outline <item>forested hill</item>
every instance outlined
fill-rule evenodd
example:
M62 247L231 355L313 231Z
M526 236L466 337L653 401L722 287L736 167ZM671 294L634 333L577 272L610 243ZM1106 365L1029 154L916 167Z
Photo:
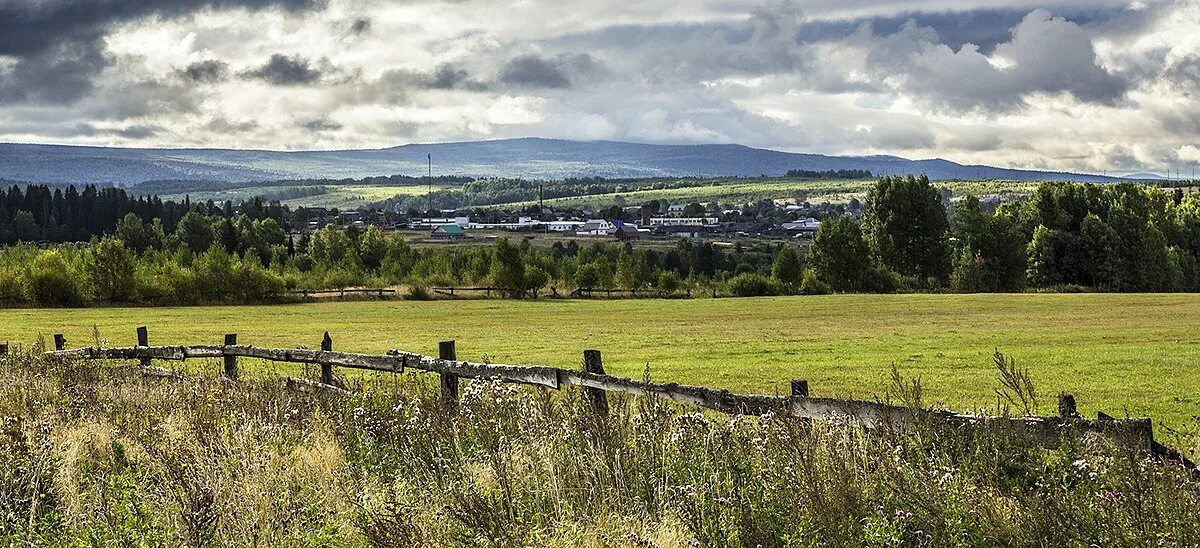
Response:
M559 179L571 177L780 176L789 171L867 170L877 175L925 173L932 179L970 178L975 179L1108 181L1112 179L1099 176L962 165L942 159L912 160L891 156L848 157L784 152L729 144L699 145L662 145L606 141L579 141L525 138L504 140L406 145L387 149L297 152L208 149L143 149L0 143L0 178L42 183L105 184L129 185L147 181L179 180L236 182L318 178L357 178L389 174L424 175L428 154L433 156L435 174L483 177L517 177L529 179Z

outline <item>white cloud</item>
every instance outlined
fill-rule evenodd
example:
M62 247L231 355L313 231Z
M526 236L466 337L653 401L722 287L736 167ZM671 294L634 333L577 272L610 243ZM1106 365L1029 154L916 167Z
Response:
M1200 9L1198 0L1154 1L1141 6L1114 0L965 0L785 1L698 0L686 3L650 0L617 7L607 0L494 2L418 0L330 0L319 10L183 10L114 22L101 43L108 63L87 84L76 82L82 98L57 101L20 99L13 78L36 78L0 40L0 101L13 96L0 110L0 140L163 146L259 147L293 149L383 147L407 142L529 136L674 142L723 142L836 154L893 154L1025 167L1082 170L1151 168L1170 162L1200 163L1200 33L1194 32ZM278 55L310 68L295 86L248 76ZM979 40L949 40L950 31ZM193 67L202 78L185 79L188 67Z

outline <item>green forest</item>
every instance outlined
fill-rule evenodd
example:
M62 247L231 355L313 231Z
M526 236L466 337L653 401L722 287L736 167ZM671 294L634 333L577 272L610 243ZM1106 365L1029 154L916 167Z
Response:
M78 305L92 303L180 304L271 301L283 297L288 289L406 286L409 298L426 298L428 287L447 285L491 286L510 297L537 298L548 288L652 289L669 296L689 291L732 296L850 292L882 293L924 291L992 292L1043 291L1188 292L1200 289L1200 196L1125 183L1109 185L1044 183L1027 199L989 208L970 194L950 205L926 177L881 177L867 195L861 221L849 215L826 218L808 246L779 242L758 242L721 248L708 241L679 240L668 250L644 249L614 242L560 243L547 247L502 239L490 246L415 246L376 227L343 229L330 227L290 237L277 219L288 214L260 204L235 215L230 209L199 204L168 223L129 211L104 236L93 236L88 245L14 245L0 249L0 301L5 304ZM84 209L74 215L82 230L102 232L109 219L99 217L99 205L95 215ZM174 204L163 211L179 212Z

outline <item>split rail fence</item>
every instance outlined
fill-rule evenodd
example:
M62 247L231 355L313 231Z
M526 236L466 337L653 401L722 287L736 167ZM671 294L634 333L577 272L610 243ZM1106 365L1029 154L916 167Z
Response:
M239 357L290 363L313 364L321 366L320 381L286 377L285 382L291 389L349 394L335 379L335 368L395 373L411 370L439 374L443 400L449 405L457 403L460 378L503 381L552 389L574 386L584 389L584 399L597 414L608 414L607 392L616 392L692 404L727 414L762 415L770 413L808 419L854 422L870 428L886 425L903 425L921 421L964 429L1009 429L1033 435L1045 447L1056 447L1064 440L1094 433L1195 468L1182 454L1155 441L1150 418L1114 418L1100 412L1095 420L1080 417L1073 395L1059 395L1059 416L986 416L907 407L872 401L811 397L807 380L792 380L790 396L745 395L704 387L634 380L605 373L600 350L584 350L582 370L540 366L519 366L458 360L454 340L439 342L438 357L397 350L379 355L333 351L330 335L326 331L319 350L270 348L239 344L237 334L227 334L221 345L150 346L147 327L137 327L137 346L67 349L64 335L54 334L54 349L43 354L51 358L93 360L137 360L144 374L179 377L180 373L152 366L152 360L223 359L223 377L237 381ZM8 344L0 344L0 356L8 352Z

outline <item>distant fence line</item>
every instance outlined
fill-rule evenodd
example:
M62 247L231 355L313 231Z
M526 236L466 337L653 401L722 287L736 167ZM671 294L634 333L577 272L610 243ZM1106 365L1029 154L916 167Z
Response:
M691 404L729 414L757 415L776 414L800 418L854 422L869 428L923 422L965 429L1006 428L1030 434L1046 447L1057 447L1064 439L1097 433L1124 444L1195 467L1182 454L1155 441L1150 418L1114 418L1100 412L1095 420L1080 418L1073 395L1059 395L1059 416L987 416L905 407L873 401L811 397L807 380L792 380L790 396L744 395L721 389L637 380L606 374L599 350L584 350L582 370L458 361L454 340L440 342L438 357L397 350L379 355L332 351L332 339L326 331L319 350L270 348L238 344L237 334L227 334L222 345L150 346L147 327L137 327L137 346L100 348L90 347L67 349L63 334L54 334L55 350L42 354L49 358L96 360L137 360L143 373L157 376L182 377L178 372L151 366L153 360L183 361L188 359L223 358L223 377L234 382L239 378L237 358L253 358L277 362L313 364L321 366L320 381L285 377L287 387L305 391L322 391L349 394L335 379L334 367L399 374L409 369L438 374L445 404L456 405L460 378L501 381L554 389L572 385L584 389L584 398L595 412L606 416L608 408L606 392L618 392ZM8 344L0 344L0 357L8 353Z
M376 295L381 298L388 294L394 294L398 292L394 289L386 288L339 288L337 289L326 289L322 290L312 289L302 289L288 290L283 293L288 295L299 296L305 298L327 296L333 296L344 297L348 294Z
M608 298L626 296L637 298L642 297L681 297L691 298L693 294L692 288L686 288L682 291L668 291L657 289L618 289L589 287L575 289L566 294L567 298L592 297L602 295ZM340 288L336 289L296 289L284 291L285 295L307 298L325 298L334 297L343 298L356 295L374 296L381 298L398 294L397 289L385 288ZM429 288L436 294L454 297L465 296L464 294L481 294L488 297L510 293L510 290L493 286L434 286ZM555 286L549 286L549 298L563 298L564 294ZM718 297L716 290L711 288L712 297Z

